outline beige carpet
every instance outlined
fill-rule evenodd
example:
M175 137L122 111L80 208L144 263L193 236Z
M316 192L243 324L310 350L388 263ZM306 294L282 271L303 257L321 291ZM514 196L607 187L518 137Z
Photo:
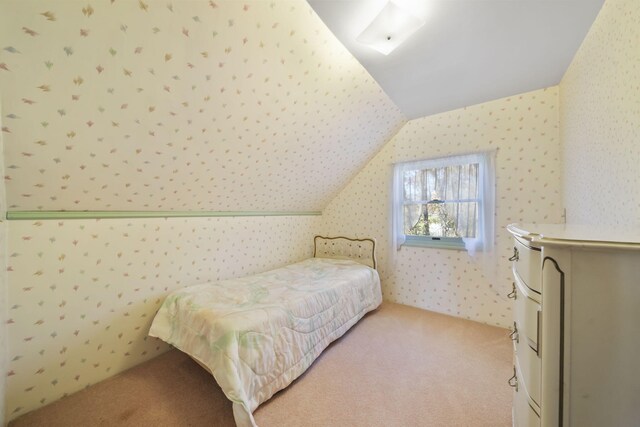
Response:
M257 409L254 416L260 427L343 426L511 426L511 390L506 383L512 372L511 342L505 330L400 305L385 303L381 308L365 317L344 336L329 347L301 378ZM15 420L10 426L234 426L231 407L212 377L185 355L175 350L119 375Z

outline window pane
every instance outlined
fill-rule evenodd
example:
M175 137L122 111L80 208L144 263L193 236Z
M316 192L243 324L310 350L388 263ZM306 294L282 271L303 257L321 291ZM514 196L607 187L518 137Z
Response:
M423 215L423 205L413 204L409 205L404 205L404 235L426 235L422 233L423 226L419 222Z
M425 171L419 170L405 172L404 177L404 200L411 201L419 201L424 200L427 196L422 194L426 188L425 181Z
M478 202L464 202L460 203L451 203L445 205L449 216L456 219L456 232L459 237L468 237L472 238L476 236L478 216Z
M464 202L462 203L439 203L417 204L408 204L404 206L404 235L440 237L475 237L476 233L478 210L478 202Z

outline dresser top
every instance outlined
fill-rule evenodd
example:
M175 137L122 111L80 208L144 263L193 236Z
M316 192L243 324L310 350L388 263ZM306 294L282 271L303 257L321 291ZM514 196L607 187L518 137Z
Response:
M507 230L512 234L535 244L544 245L607 248L630 249L640 250L640 230L635 229L585 225L559 224L523 224L515 223L507 226Z

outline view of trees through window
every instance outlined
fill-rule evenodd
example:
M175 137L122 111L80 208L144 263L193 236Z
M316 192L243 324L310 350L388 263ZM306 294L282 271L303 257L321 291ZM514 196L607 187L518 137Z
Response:
M453 237L475 237L477 224L478 210L478 163L418 170L404 171L404 231L407 236Z

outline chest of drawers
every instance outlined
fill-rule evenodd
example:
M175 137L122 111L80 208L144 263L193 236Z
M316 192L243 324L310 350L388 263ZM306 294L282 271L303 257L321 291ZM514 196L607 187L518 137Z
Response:
M514 300L514 322L511 336L514 344L514 374L509 382L514 388L513 416L516 427L541 426L640 426L640 231L599 229L594 227L555 225L511 225L507 228L513 236L513 290L508 296Z

